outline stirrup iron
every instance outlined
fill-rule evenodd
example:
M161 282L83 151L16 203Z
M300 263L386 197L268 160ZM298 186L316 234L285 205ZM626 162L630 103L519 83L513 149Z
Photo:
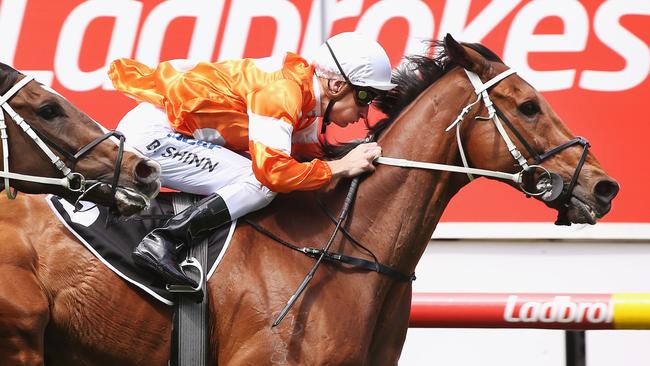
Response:
M203 292L203 284L205 281L204 275L204 271L201 265L197 259L193 257L189 257L179 264L184 273L186 268L190 269L192 268L198 272L200 276L198 280L198 285L196 288L187 285L167 284L166 289L171 293L187 293L191 294Z

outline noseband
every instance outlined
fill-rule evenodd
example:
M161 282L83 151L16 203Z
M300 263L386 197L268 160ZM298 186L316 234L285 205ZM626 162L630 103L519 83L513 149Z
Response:
M92 188L103 183L86 180L84 176L80 173L73 171L78 161L99 144L110 137L115 137L119 139L119 145L111 189L113 198L117 190L117 186L120 173L120 167L123 155L125 137L120 132L111 131L97 138L83 147L74 154L67 151L42 134L33 129L10 105L8 101L22 88L34 78L27 75L0 97L0 106L9 116L32 140L48 157L52 163L65 177L57 178L34 176L9 172L9 144L4 112L0 110L0 136L2 140L3 156L3 169L0 173L0 177L4 179L5 190L9 199L15 199L17 192L10 187L10 179L25 181L43 184L56 185L64 187L71 191L80 193L81 197ZM69 168L61 158L53 152L51 148L59 152L73 167ZM91 182L94 183L90 187L86 186Z
M582 137L577 137L543 153L538 154L498 107L490 100L488 89L516 72L509 68L485 83L481 81L478 75L468 70L464 70L475 89L477 99L465 107L456 119L446 130L456 127L456 134L463 167L441 164L419 162L402 159L379 157L376 162L387 165L466 173L470 180L474 179L473 175L479 175L514 181L527 196L539 196L543 200L558 207L558 218L555 225L571 225L567 215L569 204L581 170L587 157L590 145L588 141ZM492 120L513 158L521 168L521 171L515 174L473 168L469 167L462 144L460 134L460 125L464 118L469 112L482 99L488 111L488 116L478 116L474 119ZM584 148L582 154L569 184L565 186L563 180L559 174L551 172L541 166L542 162L551 157L574 145L580 145ZM529 165L527 159L523 156L507 133L503 125L502 120L527 151L534 161L534 165ZM524 180L530 181L536 168L543 171L539 179L536 183L537 192L530 192L526 190Z

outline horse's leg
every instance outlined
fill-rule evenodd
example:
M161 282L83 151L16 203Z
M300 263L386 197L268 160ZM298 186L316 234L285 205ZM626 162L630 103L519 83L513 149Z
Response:
M36 272L39 265L38 257L29 240L15 231L3 229L0 233L0 337L0 358L2 365L43 365L44 330L49 319L49 303Z
M291 336L300 337L304 335L304 329L291 327L293 319L290 314L277 329L271 329L272 316L281 309L283 298L275 301L269 298L267 285L283 270L277 268L273 262L266 262L259 258L267 258L268 248L278 249L272 245L265 245L254 241L259 239L244 228L236 232L228 250L209 283L211 326L211 347L214 351L212 363L220 366L241 365L295 365L300 364L297 360L306 361L298 355L289 352ZM300 279L288 279L292 283L299 283ZM303 364L314 364L305 361Z
M385 302L378 317L377 322L368 356L369 365L397 365L406 336L408 325L412 293L410 284L395 283L389 291L385 298Z
M105 366L166 366L169 358L171 308L148 298L143 292L126 283L101 263L58 222L42 196L21 195L13 202L6 202L0 197L0 204L10 205L8 210L0 210L0 365L34 365L63 366L82 365Z

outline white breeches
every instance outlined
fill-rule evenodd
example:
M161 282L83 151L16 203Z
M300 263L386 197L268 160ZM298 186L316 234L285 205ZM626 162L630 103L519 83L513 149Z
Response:
M162 185L169 188L200 195L218 194L223 198L227 205L233 220L267 205L272 201L276 194L260 183L253 174L251 161L247 158L218 145L196 139L174 132L164 111L148 103L141 103L123 117L116 129L126 135L126 144L138 150L148 157L158 162L162 166L161 179Z

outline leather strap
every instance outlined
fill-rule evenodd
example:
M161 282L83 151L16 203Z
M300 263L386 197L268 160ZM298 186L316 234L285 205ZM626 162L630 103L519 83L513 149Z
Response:
M336 252L326 251L323 260L332 263L343 263L359 269L376 272L390 277L401 282L409 282L416 279L415 273L408 275L400 272L390 267L377 262L370 261L360 258L349 256ZM322 249L310 247L301 247L284 240L258 224L244 217L242 220L261 233L286 247L299 252L313 258L319 258L323 253Z

